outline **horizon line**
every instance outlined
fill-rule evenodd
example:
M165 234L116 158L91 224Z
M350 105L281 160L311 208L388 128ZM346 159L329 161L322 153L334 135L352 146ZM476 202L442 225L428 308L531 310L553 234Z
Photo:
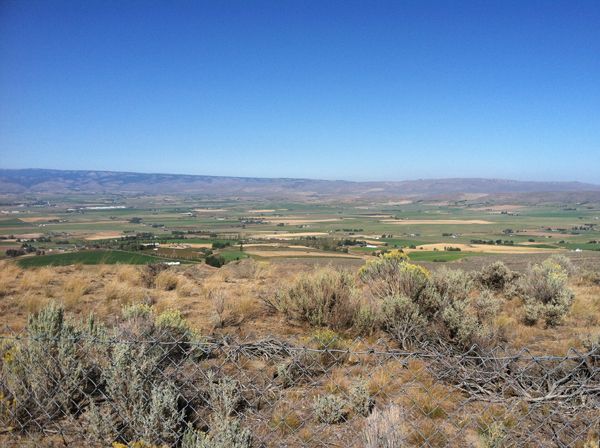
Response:
M404 182L427 181L454 180L475 180L536 183L563 184L580 184L600 187L600 183L595 183L578 180L527 180L510 178L494 177L453 177L411 178L396 180L353 180L337 178L284 177L252 176L201 174L148 171L127 171L104 169L72 169L50 168L36 168L32 167L24 168L10 168L0 167L0 170L9 171L35 171L80 172L93 172L108 173L131 174L164 175L179 176L204 177L247 179L280 180L297 180L318 181L333 182L364 183L399 183Z

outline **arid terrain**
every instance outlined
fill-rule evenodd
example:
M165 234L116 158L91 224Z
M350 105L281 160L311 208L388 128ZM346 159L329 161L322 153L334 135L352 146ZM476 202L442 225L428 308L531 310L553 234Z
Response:
M371 448L405 446L596 446L598 441L598 348L600 333L600 202L574 202L561 194L534 205L517 195L487 194L447 199L330 200L323 202L194 197L185 195L116 195L81 193L49 196L6 195L0 225L4 257L0 266L0 323L2 327L2 443L7 446L55 446L70 445L136 447L367 446Z

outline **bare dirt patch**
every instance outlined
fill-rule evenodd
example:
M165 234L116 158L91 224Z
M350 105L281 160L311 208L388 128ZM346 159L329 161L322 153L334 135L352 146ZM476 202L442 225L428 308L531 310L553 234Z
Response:
M316 251L304 250L246 250L246 253L257 256L269 258L272 257L308 257L331 258L329 257L338 258L361 258L361 257L343 253L336 253Z
M14 236L14 240L11 241L13 241L17 239L35 239L44 236L44 234L42 233L26 233L22 234L16 234L12 236Z
M507 246L496 245L474 244L450 243L434 243L419 246L415 249L405 249L408 253L413 252L417 252L420 250L431 251L435 250L444 251L445 246L446 247L460 248L462 252L473 252L505 254L521 254L544 253L552 253L561 252L564 250L558 249L547 249L531 247Z
M102 232L99 232L89 235L85 237L86 240L90 240L92 241L94 240L111 239L124 237L122 232L114 231L106 231Z
M519 231L519 235L533 236L546 237L550 237L550 238L554 237L562 239L568 238L573 236L566 233L554 232L543 231L529 230Z
M494 211L514 211L519 210L525 208L525 206L523 205L510 204L506 204L504 205L497 205L471 208L471 210Z
M161 247L165 248L176 249L202 248L211 248L213 244L209 243L185 243L181 244L175 243L171 243L167 244L161 244Z

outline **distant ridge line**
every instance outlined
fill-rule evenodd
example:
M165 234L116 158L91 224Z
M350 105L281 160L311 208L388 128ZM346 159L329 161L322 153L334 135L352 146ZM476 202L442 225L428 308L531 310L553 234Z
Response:
M600 185L580 182L546 181L522 181L506 179L471 178L452 178L391 181L367 181L325 180L302 178L264 178L157 173L147 173L89 170L27 169L0 169L0 194L48 193L66 193L70 192L116 194L201 194L208 195L275 198L345 197L372 198L377 197L425 197L462 194L482 194L596 192L600 192Z

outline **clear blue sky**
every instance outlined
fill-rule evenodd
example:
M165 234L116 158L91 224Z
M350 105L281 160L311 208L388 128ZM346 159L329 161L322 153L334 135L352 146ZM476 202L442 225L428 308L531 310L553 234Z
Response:
M434 1L253 1L106 1L0 0L0 168L36 167L251 176L387 180L441 177L494 177L539 180L578 180L600 183L600 1Z

